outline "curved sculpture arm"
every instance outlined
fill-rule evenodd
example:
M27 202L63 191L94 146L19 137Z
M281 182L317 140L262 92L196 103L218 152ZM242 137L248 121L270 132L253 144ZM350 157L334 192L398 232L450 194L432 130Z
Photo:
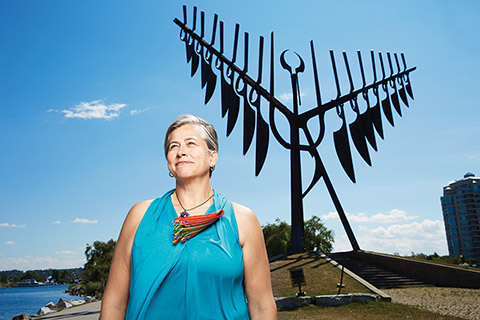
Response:
M276 106L270 101L269 119L270 127L275 138L283 147L287 149L291 149L291 144L285 140L283 138L280 134L277 129L275 120L274 115ZM290 119L288 116L287 119L289 121L289 125L291 125L290 123Z
M314 175L310 184L307 188L302 194L302 198L304 198L311 190L324 174L325 170L319 154L314 142L307 128L303 127L302 126L302 130L303 130L310 145L309 150L308 150L313 158L315 159L315 168Z

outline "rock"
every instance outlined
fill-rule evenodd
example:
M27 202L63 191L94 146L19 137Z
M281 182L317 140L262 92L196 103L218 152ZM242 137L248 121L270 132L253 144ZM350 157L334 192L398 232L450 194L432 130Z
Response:
M42 316L45 315L55 312L57 311L51 309L48 307L42 307L37 313L37 314Z
M85 303L85 300L76 299L72 299L72 300L67 301L74 306L76 306L81 305Z
M279 298L275 298L275 301L278 309L293 309L306 306L312 303L312 301L311 297L281 297Z
M96 300L95 298L90 296L86 296L85 298L85 302L88 303L92 302Z
M366 303L370 301L379 301L381 297L375 294L361 293L353 293L351 294L350 294L352 298L352 302L362 303Z
M30 318L29 314L25 313L24 314L20 314L13 317L12 320L29 320Z
M56 308L58 309L62 308L63 309L71 308L73 305L68 301L62 298L60 298L58 304L57 302Z
M315 304L319 306L337 306L349 304L352 300L352 299L351 295L346 294L343 294L339 295L328 295L316 296L315 299Z
M53 310L56 310L56 307L54 303L52 302L50 302L46 305L44 306L47 307Z

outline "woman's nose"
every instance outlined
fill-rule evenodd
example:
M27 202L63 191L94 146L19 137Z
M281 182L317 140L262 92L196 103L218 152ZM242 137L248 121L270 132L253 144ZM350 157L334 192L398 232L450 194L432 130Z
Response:
M181 157L185 155L186 155L186 150L185 146L181 145L180 145L177 150L177 157Z

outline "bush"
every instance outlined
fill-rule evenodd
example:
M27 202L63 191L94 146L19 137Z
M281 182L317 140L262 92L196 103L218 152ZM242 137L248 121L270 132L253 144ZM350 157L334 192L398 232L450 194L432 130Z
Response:
M95 298L100 299L102 298L105 287L104 283L100 281L96 281L98 282L86 282L82 288L83 293L88 296L97 297Z

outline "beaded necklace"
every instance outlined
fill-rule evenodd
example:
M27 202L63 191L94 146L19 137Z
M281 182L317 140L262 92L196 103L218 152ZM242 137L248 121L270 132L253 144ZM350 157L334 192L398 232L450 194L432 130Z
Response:
M213 224L224 214L224 210L221 210L215 213L202 215L192 216L179 217L174 219L173 240L173 244L176 245L179 241L183 243L192 238Z

